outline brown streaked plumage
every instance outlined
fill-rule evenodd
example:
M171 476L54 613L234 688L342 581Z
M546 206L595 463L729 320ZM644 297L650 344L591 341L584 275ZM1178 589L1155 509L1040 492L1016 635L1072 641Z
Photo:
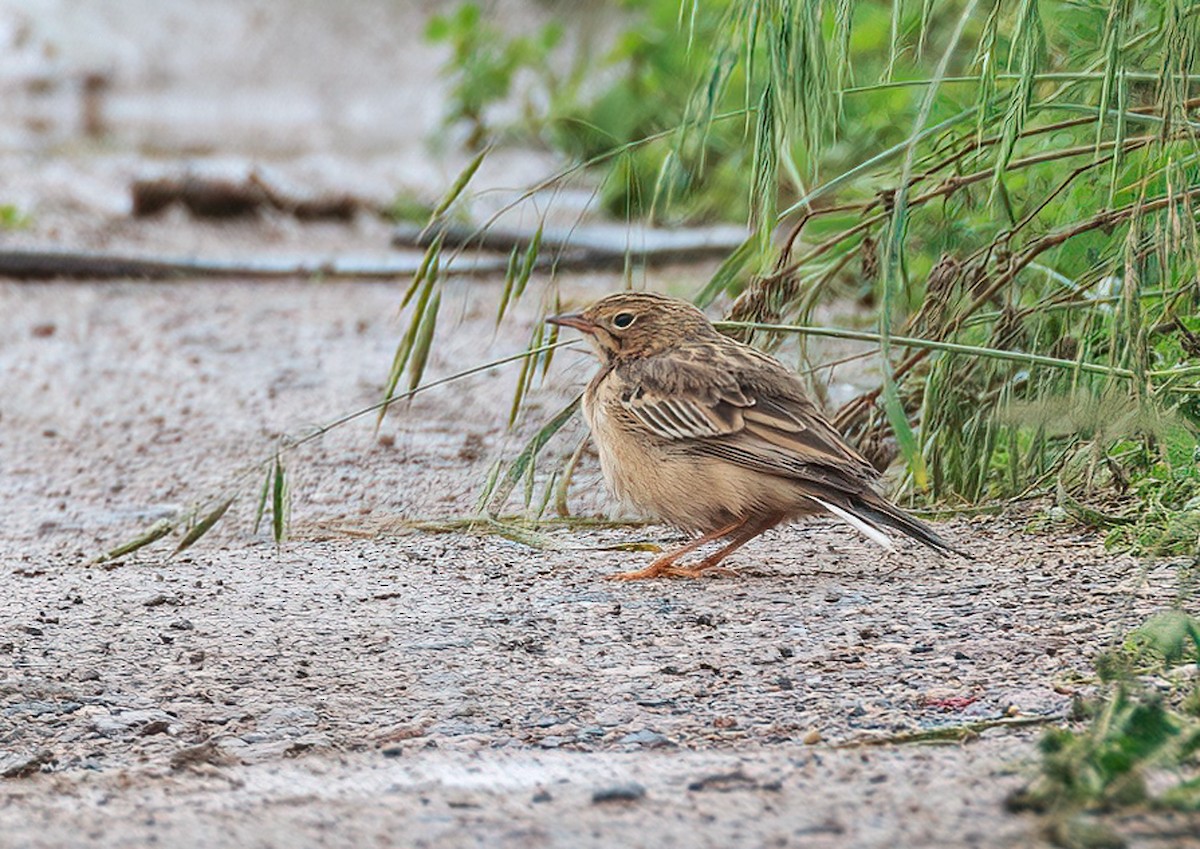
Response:
M775 359L720 334L699 310L687 302L649 293L619 293L602 299L581 312L551 317L548 322L581 330L600 358L602 367L586 388L582 406L600 455L604 477L616 496L642 512L698 535L697 539L658 558L646 568L613 577L628 580L662 575L694 577L713 567L746 542L782 522L817 513L836 515L876 542L891 548L886 528L899 531L938 551L959 553L926 526L872 490L878 474L842 437L808 398L796 376ZM691 568L677 565L679 558L718 538L726 545Z

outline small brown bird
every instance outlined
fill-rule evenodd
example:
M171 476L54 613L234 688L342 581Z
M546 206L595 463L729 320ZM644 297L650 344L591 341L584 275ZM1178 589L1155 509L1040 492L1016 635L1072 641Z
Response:
M581 312L550 317L548 322L581 330L600 358L601 368L586 388L582 406L598 450L604 477L614 494L635 509L700 536L682 547L662 555L644 569L612 576L620 581L665 576L695 577L714 567L745 543L780 523L813 514L832 513L884 548L893 548L886 529L895 529L942 553L959 553L928 527L879 495L871 488L878 476L873 467L847 444L806 395L798 378L777 360L719 333L699 310L687 302L651 293L618 293L602 299ZM694 566L676 565L681 557L718 538L728 542Z

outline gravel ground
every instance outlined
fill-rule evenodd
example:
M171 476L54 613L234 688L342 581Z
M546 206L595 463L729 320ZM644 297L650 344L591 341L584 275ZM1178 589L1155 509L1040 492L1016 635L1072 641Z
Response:
M98 846L283 844L355 846L392 836L412 845L626 845L1033 846L1036 823L1003 813L1002 801L1031 771L1037 727L994 728L964 745L862 745L898 735L990 719L1059 717L1088 680L1093 654L1173 595L1174 571L1112 556L1086 536L1028 536L1014 518L949 522L943 531L981 559L954 563L912 548L885 557L842 527L822 520L773 532L737 556L738 577L617 584L602 579L652 556L615 545L672 538L663 528L554 531L540 550L493 535L404 533L399 520L456 515L468 510L491 459L520 441L502 428L514 375L481 376L420 397L372 433L369 423L336 430L290 460L296 491L293 538L280 547L251 529L254 494L249 492L211 536L171 561L151 550L100 568L87 561L167 511L218 490L233 470L270 452L274 438L374 400L396 333L396 288L387 285L187 283L5 285L2 333L6 391L0 411L0 492L7 520L0 551L0 741L10 771L33 773L1 783L0 831L22 846L68 845L81 833ZM490 314L500 281L451 284L431 367L435 376L520 348L536 312L529 303L497 334ZM534 402L525 434L591 370L584 356L563 354ZM571 504L585 514L605 505L593 459L587 457ZM563 282L567 299L591 297L607 280L583 278Z
M1092 657L1175 594L1173 569L1109 555L1092 535L1027 533L1020 515L953 521L942 530L980 559L949 562L908 546L886 558L842 527L822 520L775 531L737 553L737 577L617 584L603 576L642 565L653 555L621 545L671 543L669 529L634 526L551 530L536 549L496 535L411 533L403 522L467 514L492 461L512 451L584 383L593 366L584 354L561 352L514 434L504 428L516 374L511 368L452 384L396 409L376 434L367 420L335 430L287 459L295 497L291 538L279 547L253 527L255 483L207 538L171 560L166 545L98 567L93 558L165 515L227 489L238 471L270 454L276 441L376 401L402 325L396 314L401 284L163 282L0 284L0 847L596 846L1040 847L1040 823L1004 812L1003 799L1033 773L1040 722L1056 721L1091 684ZM387 256L387 225L366 215L349 224L300 224L280 214L227 223L195 222L177 210L147 221L129 219L129 181L165 172L259 173L317 191L348 191L377 204L403 194L434 200L469 156L436 132L446 86L435 74L444 53L419 37L434 1L162 3L157 0L0 0L0 199L28 219L23 229L0 231L0 247L33 245L203 256ZM536 317L537 281L500 330L493 321L500 280L448 283L429 375L442 375L523 349ZM556 167L545 152L499 149L474 178L479 213ZM1131 817L1121 825L1142 847L1195 846L1196 821ZM585 455L570 501L579 516L609 512L593 456ZM559 281L566 302L583 302L620 286L614 275L579 275ZM579 5L504 1L501 18L518 27ZM638 284L688 293L709 269L665 269ZM100 134L86 135L83 79L105 77ZM1003 722L957 743L905 744L905 734L961 728ZM840 370L831 394L842 399L871 374ZM571 219L586 206L587 191L554 198ZM561 457L582 433L577 422L550 450ZM836 342L813 350L826 361L855 350ZM602 15L584 33L613 25Z

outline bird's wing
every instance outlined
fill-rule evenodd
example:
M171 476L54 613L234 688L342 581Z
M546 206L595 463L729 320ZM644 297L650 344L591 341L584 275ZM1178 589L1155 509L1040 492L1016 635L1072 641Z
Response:
M624 388L620 397L621 404L638 423L657 436L669 440L690 440L720 437L741 431L745 426L745 415L755 404L754 399L746 395L732 375L714 368L708 357L691 355L686 352L672 352L671 356L639 359L618 367Z
M621 368L625 388L620 400L625 409L643 426L661 438L674 441L688 439L688 449L772 474L788 477L811 477L818 467L857 479L875 477L867 461L851 448L806 396L797 378L778 362L749 348L731 343L727 345L703 345L672 351L669 355L632 361Z

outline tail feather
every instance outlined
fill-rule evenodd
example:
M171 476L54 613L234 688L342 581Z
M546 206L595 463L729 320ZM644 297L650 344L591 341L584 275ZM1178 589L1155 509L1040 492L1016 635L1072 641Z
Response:
M948 543L929 526L878 496L871 493L843 496L839 505L820 498L812 498L830 512L847 522L873 541L890 550L893 546L886 529L895 530L943 554L954 554L969 560L975 559L972 555Z
M822 499L813 497L811 498L831 513L835 515L853 527L865 536L880 546L890 551L894 551L895 547L890 537L880 528L875 524L869 522L849 511Z

